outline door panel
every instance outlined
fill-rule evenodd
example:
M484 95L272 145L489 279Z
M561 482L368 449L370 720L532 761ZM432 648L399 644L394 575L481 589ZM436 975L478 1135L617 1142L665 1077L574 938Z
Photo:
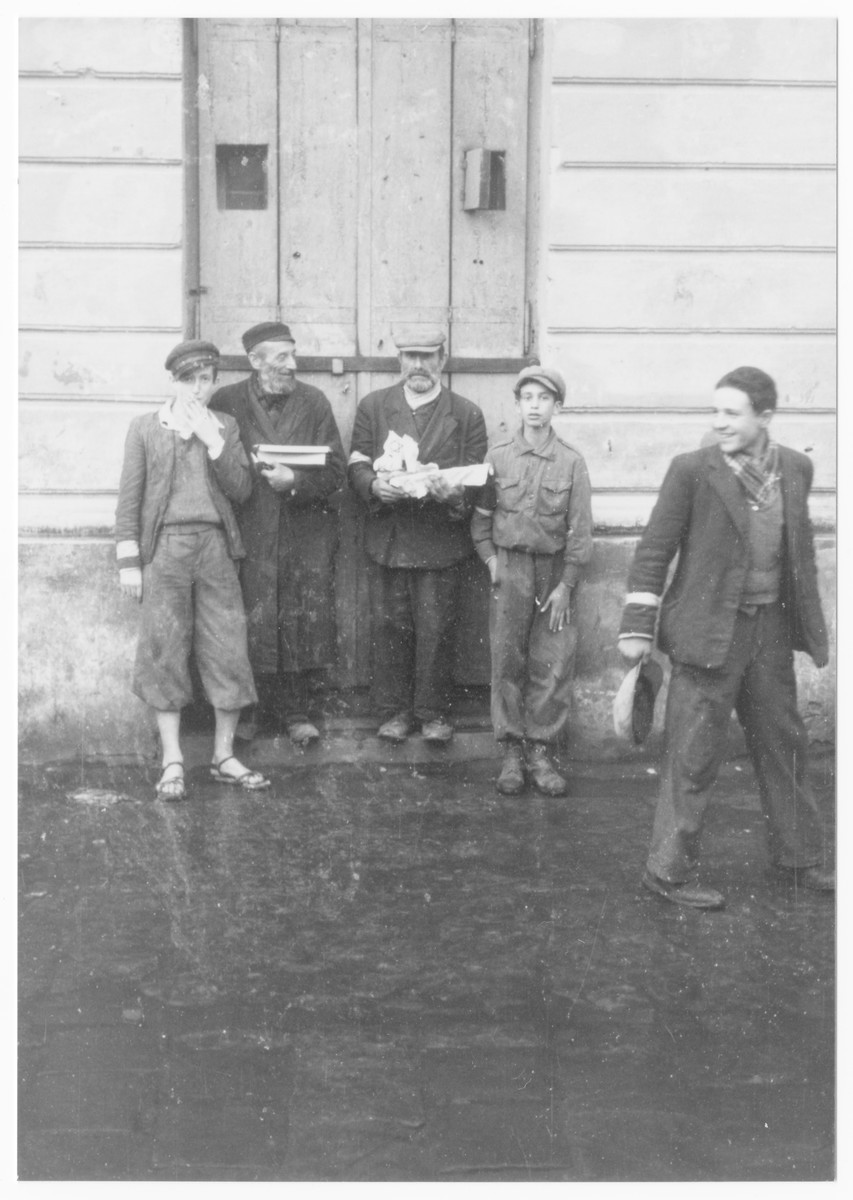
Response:
M280 151L281 155L280 272L283 319L288 320L302 354L350 355L356 352L357 162L356 149L357 121L356 20L282 19L280 29Z
M370 343L362 353L395 354L389 331L393 322L425 322L447 324L450 290L450 126L451 104L451 20L418 21L373 20L369 34L372 41L371 90L371 298Z
M278 179L277 26L275 19L242 21L203 21L199 47L199 177L201 293L199 306L201 336L211 339L227 354L241 353L240 332L253 324L276 316L278 299ZM246 210L220 208L217 193L216 145L267 145L267 208Z
M259 320L281 318L294 330L302 377L327 392L347 446L358 400L369 391L393 383L393 362L392 323L436 323L448 330L451 354L485 363L485 373L459 373L448 380L455 390L482 404L492 436L514 413L512 359L524 353L526 289L525 247L528 137L529 22L525 20L278 19L198 21L200 249L199 335L212 338L229 357L227 380L242 366L240 334ZM369 600L366 565L361 549L361 509L348 493L341 498L341 548L337 565L339 682L346 687L369 682ZM460 623L458 681L485 684L489 678L486 576L477 560L468 563ZM217 146L266 146L266 208L227 208L217 196ZM463 212L465 151L476 147L506 151L506 209ZM305 371L305 356L321 359L319 370ZM510 360L499 374L487 360Z
M527 106L529 61L528 20L473 20L457 21L454 54L453 129L452 280L452 354L460 356L505 357L524 353L525 252L527 164ZM465 184L464 169L465 151L477 147L505 151L506 209L493 211L463 211L461 202Z

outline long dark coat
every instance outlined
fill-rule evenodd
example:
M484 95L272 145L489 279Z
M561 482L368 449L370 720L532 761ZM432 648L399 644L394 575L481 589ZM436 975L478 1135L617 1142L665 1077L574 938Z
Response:
M648 525L637 548L629 575L628 594L620 635L653 635L657 606L642 603L643 594L663 595L658 633L659 647L677 662L705 668L722 667L730 647L749 562L749 505L744 490L727 464L718 445L677 456L670 465ZM806 651L819 667L827 662L827 634L818 591L815 556L807 503L814 467L808 456L780 445L779 456L784 523L780 600L790 627L794 649ZM668 567L677 553L678 560L672 580L664 595Z
M248 379L216 391L210 407L235 417L247 455L254 444L324 444L333 448L327 468L297 469L293 494L274 491L259 474L255 476L251 497L236 509L246 555L241 567L241 580L248 621L249 654L254 672L263 674L323 667L335 663L337 648L334 589L334 562L338 539L338 513L329 500L344 485L345 461L340 436L328 398L318 389L300 381L275 420L253 396Z

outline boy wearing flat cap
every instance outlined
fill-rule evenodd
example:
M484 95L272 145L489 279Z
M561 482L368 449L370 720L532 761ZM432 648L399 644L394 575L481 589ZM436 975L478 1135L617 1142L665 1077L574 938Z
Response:
M514 388L522 426L514 436L497 442L486 455L495 475L481 493L470 525L474 544L491 575L492 718L495 735L505 754L496 789L504 795L518 795L524 788L527 774L539 792L551 796L566 795L567 784L549 760L549 748L558 741L568 722L577 632L570 622L570 594L592 553L592 520L589 476L582 455L554 432L551 419L566 395L563 378L554 368L533 366L521 370Z
M330 499L344 486L346 460L330 402L321 390L296 379L295 341L287 324L269 321L253 326L241 336L253 374L214 393L212 408L236 419L247 456L256 444L327 445L332 449L325 468L299 469L281 465L255 474L250 496L237 511L246 553L241 569L241 581L248 620L249 653L261 699L259 707L273 710L281 719L292 742L303 747L319 738L319 730L309 717L310 686L317 690L337 657L337 631L334 588L334 563L339 533L338 514ZM254 722L247 722L245 732L250 736Z
M387 741L403 742L419 723L424 741L445 744L453 737L450 703L461 563L474 552L468 529L469 507L462 487L452 487L440 476L428 481L429 495L416 500L380 477L373 463L382 456L388 434L407 435L417 442L419 462L445 468L481 464L488 444L484 416L476 405L442 385L441 375L446 359L444 331L436 327L396 328L392 331L400 361L400 379L393 386L370 393L359 404L354 423L348 471L349 483L365 507L364 548L371 561L372 704L381 722L377 735Z
M180 740L181 709L193 699L188 658L194 652L203 687L215 713L214 751L210 774L218 781L253 791L270 786L268 780L233 757L233 741L241 708L257 700L246 648L246 622L235 561L243 556L243 547L231 505L246 500L251 490L251 475L235 422L229 417L216 418L207 408L215 382L219 359L217 347L207 341L190 341L179 344L166 358L173 394L158 412L134 418L127 434L116 516L117 559L122 593L142 603L142 617L132 685L135 694L154 709L161 739L163 770L156 787L157 798L177 802L186 796Z

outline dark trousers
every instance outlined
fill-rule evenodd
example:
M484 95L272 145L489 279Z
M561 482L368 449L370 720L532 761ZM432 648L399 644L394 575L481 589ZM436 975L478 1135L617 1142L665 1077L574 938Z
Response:
M573 670L577 641L577 629L567 624L560 632L549 629L550 609L543 614L539 607L559 581L559 573L553 582L554 556L521 552L498 547L498 585L493 588L490 613L490 630L492 673L491 688L491 716L496 739L503 740L508 738L555 742L564 731L570 715Z
M403 712L421 721L429 721L448 714L450 706L455 633L460 585L460 564L438 569L392 568L371 563L370 583L372 659L371 703L381 720Z
M808 743L806 729L798 712L793 657L789 630L780 604L762 606L752 615L738 613L732 643L724 667L708 670L674 662L666 709L666 752L647 868L655 875L672 883L684 882L697 861L702 823L709 797L725 753L727 728L733 708L743 728L758 785L772 859L779 866L799 867L817 864L821 859L821 828L816 806L805 777Z

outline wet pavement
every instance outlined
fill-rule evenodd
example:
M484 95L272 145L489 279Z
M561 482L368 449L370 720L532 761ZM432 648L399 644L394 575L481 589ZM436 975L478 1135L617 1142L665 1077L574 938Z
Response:
M498 797L494 757L396 761L393 750L384 761L291 761L272 768L272 792L250 795L212 783L201 765L189 771L190 799L178 806L153 801L154 768L67 765L22 769L20 831L20 1179L168 1181L595 1181L828 1180L834 1172L834 907L832 899L787 887L771 873L748 765L727 765L706 827L704 877L728 895L726 911L709 913L680 910L638 888L657 784L646 763L574 763L568 799ZM833 760L825 754L811 768L829 832L833 813Z

